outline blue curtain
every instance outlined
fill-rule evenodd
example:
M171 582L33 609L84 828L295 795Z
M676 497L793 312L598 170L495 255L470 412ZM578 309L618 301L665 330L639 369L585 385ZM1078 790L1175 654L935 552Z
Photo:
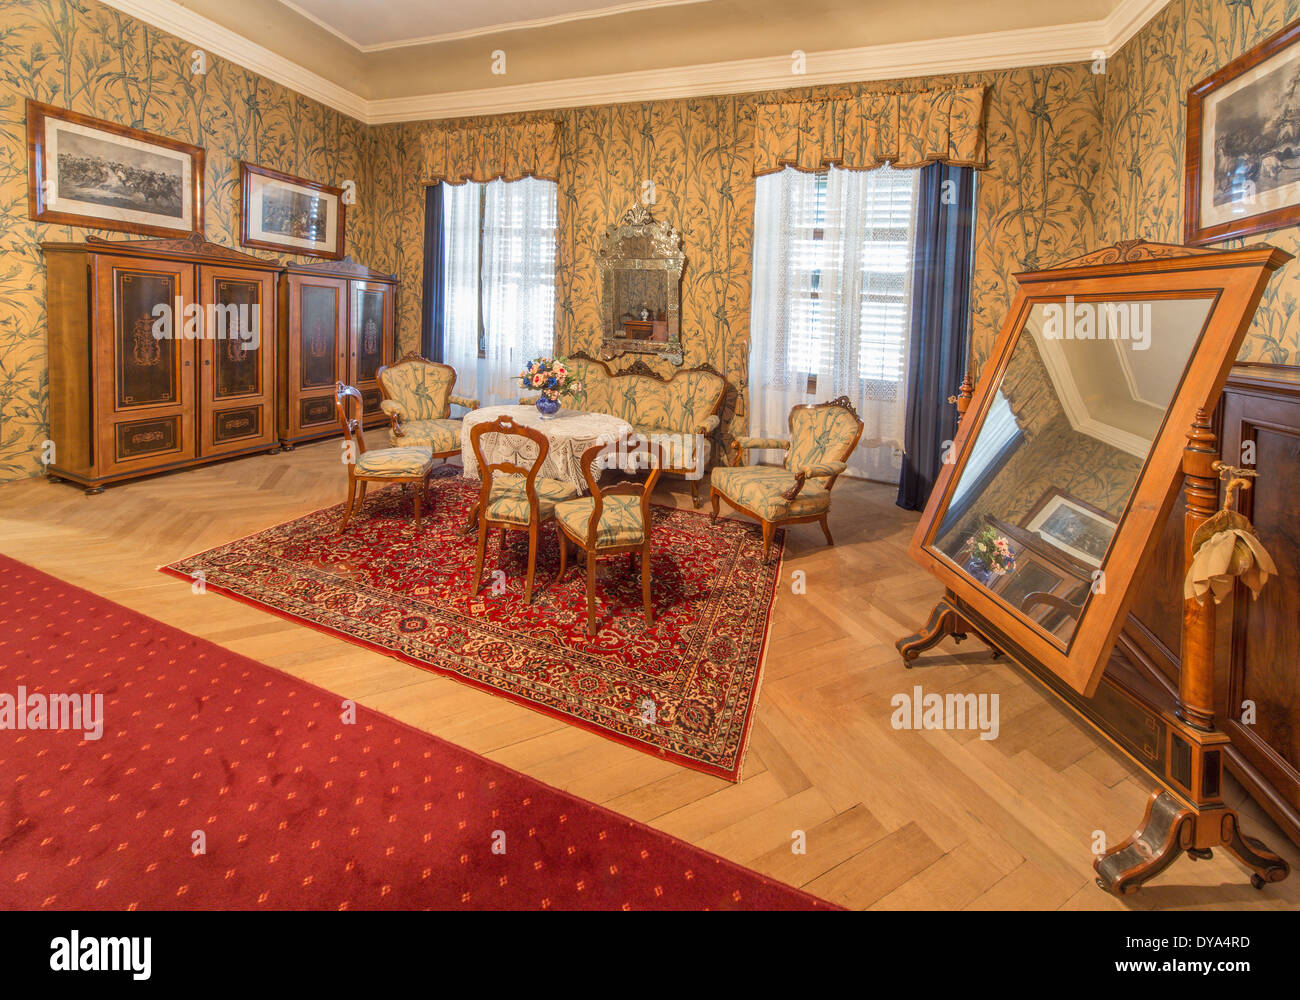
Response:
M956 437L957 411L946 399L957 392L967 366L974 223L975 170L933 163L920 173L915 234L910 342L910 366L907 385L905 444L896 503L904 509L923 510L941 468L944 443Z
M425 358L435 361L443 361L443 327L445 292L445 274L442 219L443 213L443 187L440 183L426 187L424 250L422 285L422 353Z

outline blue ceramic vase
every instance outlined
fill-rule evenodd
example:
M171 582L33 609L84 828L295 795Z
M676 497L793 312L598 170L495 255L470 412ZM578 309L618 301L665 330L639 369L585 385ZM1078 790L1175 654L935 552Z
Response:
M550 419L554 418L560 409L560 404L558 400L549 398L544 395L538 398L536 402L536 407L539 412L541 419Z

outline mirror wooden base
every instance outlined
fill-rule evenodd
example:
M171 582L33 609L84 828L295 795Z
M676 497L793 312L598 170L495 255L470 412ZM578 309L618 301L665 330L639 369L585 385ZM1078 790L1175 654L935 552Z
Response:
M918 632L899 640L895 645L902 656L906 667L911 668L912 662L923 652L938 644L943 638L950 636L959 643L966 639L969 633L973 632L990 648L995 659L1001 656L1001 651L974 628L950 599L953 595L949 594L936 604L925 626Z
M1099 887L1118 896L1134 893L1147 881L1168 867L1184 852L1193 860L1210 858L1214 847L1223 847L1251 872L1250 881L1255 888L1262 889L1266 883L1282 881L1289 873L1288 865L1259 841L1242 835L1236 811L1223 805L1200 810L1188 805L1166 790L1158 789L1150 796L1141 826L1122 843L1099 857L1094 863Z

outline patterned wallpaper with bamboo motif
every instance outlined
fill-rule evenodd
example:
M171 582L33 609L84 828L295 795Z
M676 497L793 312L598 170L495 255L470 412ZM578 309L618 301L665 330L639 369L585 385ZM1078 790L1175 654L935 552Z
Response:
M131 238L123 233L35 223L28 219L28 175L24 102L27 97L206 147L206 237L225 246L239 248L239 160L245 159L311 179L333 183L359 178L365 125L210 54L205 75L190 71L194 46L92 0L4 0L0 10L0 272L0 482L40 474L40 446L45 437L48 382L45 317L45 270L38 244L43 240L82 240L92 233L111 239ZM348 249L370 245L364 187L358 185L363 202L348 213Z
M1101 244L1134 237L1181 244L1184 235L1183 212L1186 94L1189 88L1300 16L1300 0L1173 0L1110 61L1106 73L1104 167L1100 180L1098 233ZM1300 263L1291 262L1269 282L1239 359L1279 364L1300 364ZM1265 241L1300 256L1300 231L1293 227L1218 244L1226 248Z
M685 366L709 363L743 390L747 383L754 197L753 136L758 105L796 95L845 94L910 87L941 87L986 82L990 87L987 117L990 168L981 172L973 301L973 353L982 364L1016 286L1011 274L1091 250L1095 233L1091 193L1101 168L1098 153L1103 97L1100 80L1085 65L951 76L922 80L599 107L562 111L558 249L557 352L599 351L599 278L595 257L597 235L637 199L644 181L654 181L657 200L651 211L681 230L686 254L682 308ZM429 123L408 123L375 128L367 188L375 193L373 265L399 272L403 285L399 335L404 348L418 348L420 336L420 273L423 238L423 195L419 140ZM743 426L746 410L741 402L735 428ZM672 366L656 361L651 365L666 374ZM616 364L627 365L639 356L627 355Z

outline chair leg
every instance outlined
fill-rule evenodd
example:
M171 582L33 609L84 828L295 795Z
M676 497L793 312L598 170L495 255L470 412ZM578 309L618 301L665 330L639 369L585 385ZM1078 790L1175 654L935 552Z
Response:
M775 525L771 522L765 520L761 522L762 528L763 545L762 560L765 564L768 560L775 529Z
M473 577L470 584L470 594L475 595L479 592L487 539L488 529L485 523L480 523L478 527L476 558Z
M645 619L647 627L653 625L654 618L650 587L651 577L651 551L648 541L640 551L641 567L641 578Z
M594 553L586 552L586 588L588 619L587 630L588 637L596 634L595 626L596 606L595 596L596 584L596 559Z
M719 509L720 493L715 489L711 488L710 493L710 499L712 510L711 519L716 520L719 515Z
M359 517L361 514L366 496L366 492L368 484L368 480L359 480L360 487L357 501L356 512Z
M423 482L423 487L427 505L427 509L432 513L433 507L433 499L431 491L431 478L434 467L430 465L430 468L426 471Z
M350 475L348 485L348 495L342 519L337 533L342 534L346 528L354 507L357 482L354 477Z
M534 523L529 526L529 546L527 572L525 588L525 602L531 604L532 598L539 534L538 524Z
M557 534L560 550L560 564L557 579L557 583L562 582L566 572L567 566L567 559L569 543L566 535L557 527Z
M819 522L825 536L826 540L828 546L833 546L834 542L827 523L827 513L824 513L819 520Z
M701 503L699 495L699 480L693 479L690 482L690 486L693 508L698 509Z
M415 530L417 534L420 530L422 521L422 510L423 488L417 488L415 492L414 499Z

